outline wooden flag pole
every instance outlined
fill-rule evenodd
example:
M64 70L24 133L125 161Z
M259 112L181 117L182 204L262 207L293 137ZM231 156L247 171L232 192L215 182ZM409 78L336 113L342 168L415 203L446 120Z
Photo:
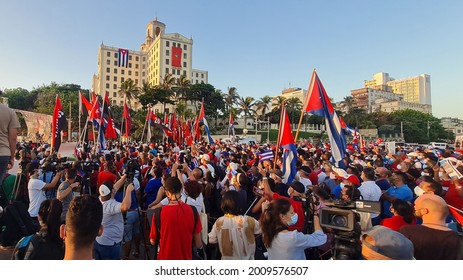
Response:
M140 141L141 142L143 142L143 140L145 129L147 122L148 119L146 119L144 125L141 138ZM148 104L148 116L151 117L150 115L151 105L152 104Z
M314 80L316 73L316 69L314 69L312 74L311 81L310 80L308 91L305 98L304 103L303 109L301 112L301 114L295 137L295 140L297 144L298 142L298 137L304 114L307 108L309 100L309 96L311 93L313 89Z
M283 102L281 111L280 118L278 134L277 139L276 152L274 162L274 169L276 168L276 164L278 159L278 155L280 142L281 132L282 129L281 129L283 118L283 114L285 110L285 103Z

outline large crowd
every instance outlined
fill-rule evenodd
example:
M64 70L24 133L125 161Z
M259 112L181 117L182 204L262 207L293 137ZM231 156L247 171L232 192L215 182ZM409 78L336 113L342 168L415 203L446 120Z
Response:
M96 154L90 145L79 145L75 151L75 158L61 159L44 143L18 144L21 163L25 161L21 176L25 183L17 182L15 174L3 175L3 206L1 243L5 246L15 246L12 259L234 259L241 260L264 259L425 259L463 259L463 240L459 214L463 208L463 179L449 176L443 166L443 159L452 164L458 172L463 173L463 156L451 149L441 150L424 147L405 148L397 146L395 151L386 152L383 146L373 145L363 150L348 150L339 168L334 164L329 150L304 140L298 143L297 173L293 182L288 182L283 167L282 150L273 145L259 144L208 143L204 141L188 146L167 142L147 143L109 143L107 148ZM7 205L13 203L25 205L30 221L23 222L33 227L33 233L27 235L18 230L14 231ZM361 200L376 202L379 210L375 212L362 211L359 207L344 207ZM354 217L353 222L342 215L347 211ZM323 209L332 209L335 214L325 215ZM343 229L344 223L353 223L352 228Z

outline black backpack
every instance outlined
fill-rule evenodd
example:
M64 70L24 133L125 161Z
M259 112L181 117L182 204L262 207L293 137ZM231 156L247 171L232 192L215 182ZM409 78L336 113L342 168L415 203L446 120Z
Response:
M35 233L36 229L26 207L21 201L15 201L6 207L0 221L0 243L4 246L10 246L16 244L22 237L30 235Z
M18 260L62 260L64 257L64 247L62 243L47 242L45 238L38 234L34 234L25 237L19 242L13 253L13 259ZM32 244L31 250L28 249Z

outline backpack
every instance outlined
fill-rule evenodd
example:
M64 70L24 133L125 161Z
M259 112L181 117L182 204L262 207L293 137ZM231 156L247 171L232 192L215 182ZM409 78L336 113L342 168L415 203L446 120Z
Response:
M20 240L17 245L13 253L12 259L17 260L60 260L64 258L64 247L62 244L50 242L47 242L43 236L39 234L35 234L24 237Z
M158 249L160 240L161 218L161 212L163 207L162 207L154 209L153 215L155 216L155 221L156 237L154 245L154 260L157 260ZM192 244L192 249L193 255L192 253L193 260L198 259L205 259L205 257L203 257L199 256L199 255L195 246L194 245L194 231L197 225L198 219L198 212L195 206L189 205L192 209L194 218L193 237ZM203 252L204 256L205 256L204 251L204 245L203 247Z

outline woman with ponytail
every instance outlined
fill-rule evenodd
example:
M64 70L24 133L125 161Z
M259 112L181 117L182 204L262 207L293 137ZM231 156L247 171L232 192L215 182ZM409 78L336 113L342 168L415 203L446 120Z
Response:
M289 231L288 227L292 225L297 221L298 217L290 203L287 199L280 198L263 205L264 209L260 219L260 224L263 235L263 241L268 253L268 260L306 260L304 250L311 247L316 247L322 245L326 242L327 238L326 234L321 229L318 216L314 215L314 233L310 234L306 234L296 231Z
M17 244L13 252L12 259L19 260L62 260L64 257L64 244L59 234L61 222L62 203L57 199L50 199L42 202L39 209L38 216L38 220L40 224L40 229L38 233L22 238Z

